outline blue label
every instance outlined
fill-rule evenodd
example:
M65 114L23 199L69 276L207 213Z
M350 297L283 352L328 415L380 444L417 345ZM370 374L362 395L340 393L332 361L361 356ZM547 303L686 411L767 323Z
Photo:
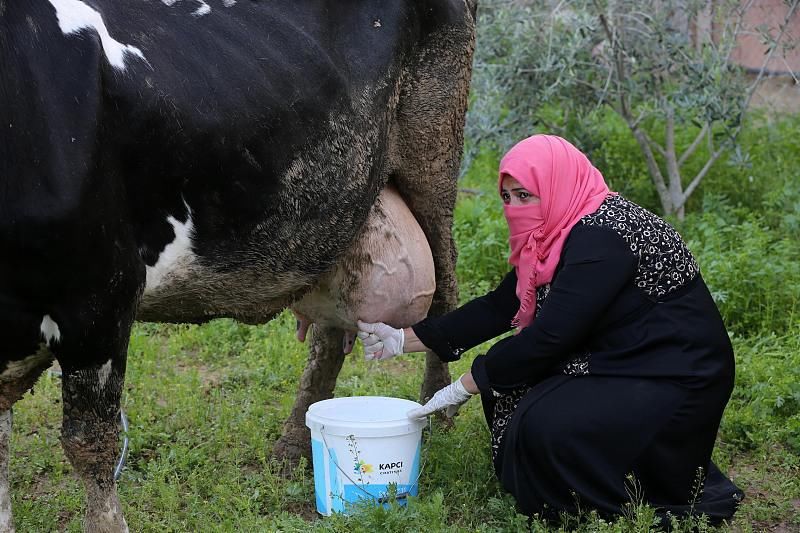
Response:
M349 503L356 503L360 500L370 500L376 503L382 504L386 508L390 507L388 500L390 492L388 484L355 485L347 484L344 487L344 499ZM397 484L395 496L397 503L402 506L407 505L407 496L416 496L418 493L418 485L416 484Z
M327 516L330 512L327 505L327 498L328 488L325 477L324 464L324 447L322 442L312 439L312 458L316 503L317 512Z
M331 496L331 510L334 512L343 512L345 507L345 501L343 497L344 490L340 474L337 467L338 461L335 450L329 448L329 474L331 482L330 492Z

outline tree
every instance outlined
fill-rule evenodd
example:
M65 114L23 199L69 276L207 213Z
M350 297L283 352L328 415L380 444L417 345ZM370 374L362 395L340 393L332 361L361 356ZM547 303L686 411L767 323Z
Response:
M693 0L609 0L538 2L487 0L482 5L473 85L474 89L467 131L472 141L490 140L501 148L530 133L533 124L559 133L572 128L591 110L606 105L624 120L640 148L664 213L683 217L686 202L712 167L725 154L743 158L736 142L748 112L750 100L763 79L771 57L792 44L785 38L789 22L795 17L800 0L789 0L783 22L776 28L745 28L744 17L754 1L722 0L712 3ZM762 66L752 78L730 61L738 37L746 31L758 31L768 48ZM677 128L695 128L696 134L692 142L681 150L675 141ZM707 145L699 171L686 176L686 163L697 156L700 144ZM708 26L713 21L714 33L692 37L692 30Z

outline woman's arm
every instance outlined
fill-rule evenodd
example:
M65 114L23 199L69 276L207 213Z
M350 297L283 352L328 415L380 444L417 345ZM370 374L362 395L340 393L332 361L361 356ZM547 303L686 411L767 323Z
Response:
M403 328L405 339L403 347L403 352L406 353L421 352L430 350L417 336L412 327Z
M467 372L461 376L460 380L466 391L474 395L480 392L478 387L473 377L471 372Z
M510 330L511 321L519 306L519 301L516 295L516 273L512 270L501 282L496 289L467 303L455 310L438 317L429 317L407 329L412 330L414 339L420 343L417 347L427 348L435 353L442 361L453 361L459 359L464 351ZM404 351L414 351L409 347Z
M496 289L485 295L475 299L455 310L442 316L427 318L408 328L400 330L383 323L371 323L359 321L359 336L365 348L365 354L368 359L384 359L402 353L424 351L433 351L443 361L457 360L464 351L511 329L510 321L520 304L515 294L516 286L516 274L512 271L504 279Z
M530 325L514 336L502 340L493 346L486 355L475 359L472 366L472 374L482 393L488 389L507 390L537 381L557 363L570 356L581 346L596 323L626 284L631 282L636 273L637 259L620 236L611 229L576 227L569 239L562 255L562 265L550 288L550 292L539 313Z

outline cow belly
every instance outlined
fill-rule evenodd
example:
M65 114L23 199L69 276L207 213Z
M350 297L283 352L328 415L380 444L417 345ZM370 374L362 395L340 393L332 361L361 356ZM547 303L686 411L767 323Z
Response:
M435 288L434 267L431 249L421 228L401 197L394 189L386 187L370 213L363 232L330 273L323 278L317 287L292 306L294 310L316 323L339 327L348 330L355 330L358 319L371 322L380 321L398 327L406 327L424 318L431 304Z

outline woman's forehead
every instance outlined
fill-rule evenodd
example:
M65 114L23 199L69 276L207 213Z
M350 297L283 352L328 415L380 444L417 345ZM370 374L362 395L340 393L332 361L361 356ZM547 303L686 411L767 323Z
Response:
M500 184L500 188L505 190L522 189L528 190L528 188L520 181L516 178L510 174L503 174L503 179Z
M502 189L508 189L525 188L525 186L515 178L508 174L503 174L501 185Z

